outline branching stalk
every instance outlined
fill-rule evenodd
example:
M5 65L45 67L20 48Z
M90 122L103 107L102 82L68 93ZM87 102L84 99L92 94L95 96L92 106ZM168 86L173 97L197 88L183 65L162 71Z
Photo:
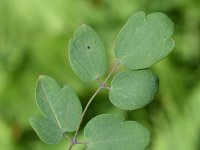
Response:
M101 83L100 82L100 86L98 88L89 100L86 106L83 111L79 124L74 136L68 149L69 150L71 150L75 144L86 144L88 143L77 142L77 136L84 118L86 111L87 113L88 108L93 100L96 96L101 90L101 89L105 88L105 85L107 81L108 81L112 74L118 66L118 65L121 63L117 62L109 73L105 80Z

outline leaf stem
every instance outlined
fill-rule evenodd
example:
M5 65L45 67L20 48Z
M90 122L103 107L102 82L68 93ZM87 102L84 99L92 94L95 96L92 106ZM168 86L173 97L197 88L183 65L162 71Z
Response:
M99 87L89 100L82 114L80 122L78 127L75 133L73 140L76 141L77 135L79 131L81 125L86 112L89 106L94 98L99 92L99 91L103 88Z
M120 62L117 62L112 69L106 78L103 82L103 84L105 84L111 76L112 74L118 66L119 66Z
M105 80L101 83L100 82L100 86L98 88L89 100L83 111L78 127L72 140L69 148L67 149L70 150L72 149L74 145L79 143L80 144L84 144L82 143L78 142L77 141L77 136L84 118L86 111L87 113L88 108L95 97L101 90L102 89L106 87L104 86L107 81L108 81L112 74L118 66L118 65L121 63L117 62L109 73ZM84 143L85 144L86 144L88 143Z

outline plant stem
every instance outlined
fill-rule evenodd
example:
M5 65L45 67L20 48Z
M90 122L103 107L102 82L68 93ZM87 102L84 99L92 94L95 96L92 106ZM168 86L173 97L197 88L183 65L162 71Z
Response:
M77 135L79 131L81 125L86 112L89 106L94 98L99 92L99 91L103 88L99 87L89 100L82 114L80 122L78 127L75 133L73 140L76 141Z
M108 81L112 74L118 66L118 65L121 63L117 62L109 73L105 80L101 83L99 87L92 96L89 100L83 111L78 127L72 140L69 148L67 149L70 150L71 150L75 144L79 144L77 143L82 144L78 142L77 141L77 136L84 118L86 111L87 113L88 108L95 97L101 90L102 88L106 88L104 86L107 81Z
M105 84L111 76L112 74L118 66L118 65L121 63L117 62L112 69L106 78L103 82L103 84Z

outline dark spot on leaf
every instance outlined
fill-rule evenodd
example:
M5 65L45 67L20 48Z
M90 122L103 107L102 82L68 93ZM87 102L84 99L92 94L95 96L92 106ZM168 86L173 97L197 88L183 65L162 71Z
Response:
M87 46L87 49L90 49L90 46Z

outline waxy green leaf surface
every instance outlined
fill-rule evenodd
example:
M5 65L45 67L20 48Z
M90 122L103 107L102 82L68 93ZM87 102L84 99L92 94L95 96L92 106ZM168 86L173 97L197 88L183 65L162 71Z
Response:
M171 52L174 47L175 43L171 37L174 31L174 27L172 22L170 18L164 14L158 12L149 14L146 17L144 12L138 12L129 18L127 22L118 35L116 42L115 49L115 54L118 61L122 63L125 67L132 70L136 70L146 68L148 68L165 57Z
M84 134L85 136L88 140L88 142L86 150L144 150L148 145L150 141L150 134L148 130L140 124L134 121L124 121L123 117L119 115L109 114L104 114L95 117L89 121L84 130Z
M89 82L97 79L104 75L107 69L107 58L103 42L92 28L86 25L81 25L76 31L73 37L70 41L69 46L69 54L71 67L79 78L86 82Z
M34 117L30 119L30 122L36 132L43 141L47 143L54 144L61 140L61 135L62 135L66 132L72 132L76 130L78 126L80 119L82 111L82 107L80 102L79 99L75 93L70 87L66 85L62 89L54 79L48 76L40 76L40 77L37 83L36 90L36 101L38 105L40 110L43 114L45 116L38 118L39 117ZM44 129L44 127L46 132L45 132L40 129ZM55 137L49 137L55 134Z
M157 76L153 74L151 70L147 69L143 70L133 71L128 71L122 72L116 75L113 79L111 83L111 87L110 91L109 96L110 101L116 106L121 109L128 110L132 110L137 109L143 107L149 103L154 97L155 94L158 89L158 80Z
M33 117L29 119L29 121L31 124L33 128L36 132L40 138L40 139L46 143L51 144L56 144L60 142L62 140L64 132L61 128L59 128L57 124L49 119L45 117Z

